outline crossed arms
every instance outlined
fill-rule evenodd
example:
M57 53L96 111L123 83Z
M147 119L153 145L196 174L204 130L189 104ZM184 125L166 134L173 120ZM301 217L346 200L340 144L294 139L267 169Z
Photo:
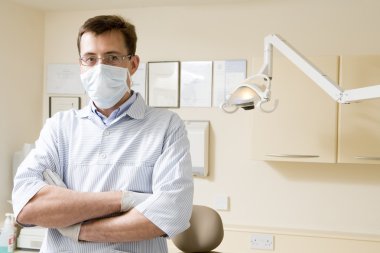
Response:
M144 240L160 236L166 234L136 209L131 209L129 212L121 213L121 192L101 192L97 193L87 192L78 192L60 187L48 185L46 185L26 204L17 217L18 222L22 224L31 224L51 228L60 228L83 222L80 229L79 240L97 242L120 242ZM105 218L98 218L116 214L117 216Z

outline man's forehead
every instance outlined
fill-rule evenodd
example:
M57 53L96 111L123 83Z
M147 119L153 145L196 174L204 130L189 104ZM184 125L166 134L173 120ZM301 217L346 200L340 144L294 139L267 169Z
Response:
M80 43L81 50L82 54L89 53L103 53L112 52L127 53L128 49L126 48L126 44L124 43L124 39L123 34L119 31L114 30L108 31L100 34L96 34L93 32L86 32L82 35Z

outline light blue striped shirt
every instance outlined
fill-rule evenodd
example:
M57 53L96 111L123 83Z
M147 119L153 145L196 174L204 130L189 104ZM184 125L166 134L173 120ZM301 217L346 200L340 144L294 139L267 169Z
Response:
M136 101L107 127L103 122L88 106L81 110L72 110L55 114L52 118L48 119L42 130L35 147L19 167L14 181L13 198L14 213L16 217L29 200L46 184L43 180L42 172L48 168L59 174L69 189L86 192L94 192L126 190L153 194L146 200L135 208L155 224L170 237L172 237L188 228L191 214L193 193L193 185L189 147L189 143L184 125L181 119L173 112L166 110L147 106L141 96L137 92ZM160 237L150 240L122 243L100 243L76 242L62 235L55 229L49 229L42 245L41 252L71 252L80 253L107 252L164 253L168 251L165 238Z

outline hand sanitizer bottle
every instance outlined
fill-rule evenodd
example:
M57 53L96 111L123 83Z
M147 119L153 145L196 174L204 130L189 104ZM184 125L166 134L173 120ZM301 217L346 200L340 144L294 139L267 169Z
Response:
M14 234L15 234L14 230L14 226L12 216L12 214L8 213L7 212L6 216L0 237L0 253L13 253L14 251Z

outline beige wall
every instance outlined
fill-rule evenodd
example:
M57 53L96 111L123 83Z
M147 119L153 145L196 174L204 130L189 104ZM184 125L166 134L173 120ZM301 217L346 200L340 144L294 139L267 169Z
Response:
M0 222L2 222L4 213L11 211L11 206L5 202L11 197L12 179L11 161L13 152L21 149L24 142L34 142L37 137L42 124L42 109L43 57L43 37L44 17L42 12L35 11L2 1L0 1L0 23L2 24L0 44L0 53L1 57L0 64L0 107L2 111L0 123Z
M249 236L251 232L268 232L274 234L281 244L276 246L276 252L303 252L294 250L298 247L306 252L308 244L319 252L344 252L354 237L359 240L355 247L376 249L370 252L380 251L379 241L380 233L380 169L378 165L352 165L263 162L250 160L252 145L259 145L250 138L254 127L255 114L261 111L242 111L232 115L225 114L216 108L174 110L185 120L211 120L210 177L195 179L195 203L212 206L214 197L218 195L230 196L230 211L220 212L226 227L244 225L250 229L227 230L223 248L231 252L249 252ZM143 62L158 60L197 60L248 59L248 73L252 73L252 58L262 55L263 36L270 33L280 34L306 55L380 54L380 35L378 31L380 2L376 0L351 1L337 0L332 1L274 0L258 0L245 4L210 6L139 8L118 10L78 12L48 12L45 16L45 65L51 63L77 63L77 56L75 41L78 28L85 19L94 15L108 13L124 15L136 25L139 38L137 51ZM331 239L330 231L336 231L340 234L350 233L349 239ZM291 231L300 229L319 233L298 233L294 235ZM370 239L361 240L357 234L371 234ZM47 114L47 95L43 98L45 118ZM277 228L286 229L286 235L280 235ZM42 76L33 76L33 82L38 83ZM312 244L305 238L315 238ZM39 117L34 122L40 127ZM28 100L28 105L33 106L37 105ZM14 140L10 145L17 146ZM262 231L259 227L268 228ZM241 232L245 236L237 236Z

